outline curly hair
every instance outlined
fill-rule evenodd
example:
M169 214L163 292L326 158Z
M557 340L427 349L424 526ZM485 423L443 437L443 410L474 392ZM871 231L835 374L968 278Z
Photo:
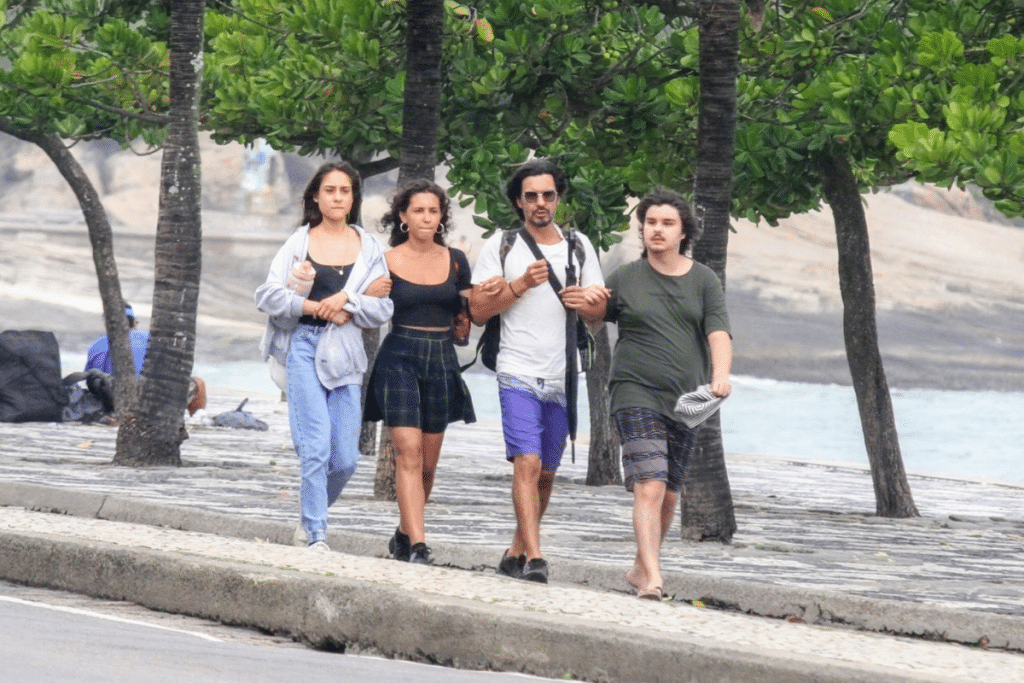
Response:
M697 235L699 228L694 211L689 203L678 193L668 188L658 187L642 199L636 206L636 213L639 223L639 231L641 242L643 244L643 228L648 210L655 206L671 206L678 211L682 226L683 237L680 247L679 254L685 254L688 250L692 239ZM646 246L640 256L647 259L648 255Z
M361 178L355 167L347 161L335 161L322 164L307 185L303 193L302 204L302 217L300 225L307 225L311 228L315 227L323 221L323 216L315 199L321 187L324 177L331 172L339 171L348 176L352 183L353 202L347 217L347 222L351 225L358 222L361 208L362 197Z
M432 181L424 179L416 179L407 182L400 186L392 199L389 210L381 219L382 232L390 231L389 246L394 247L408 240L408 231L401 229L402 222L399 214L408 210L413 196L423 193L430 193L435 195L440 202L441 214L441 220L439 228L434 237L434 241L442 246L446 244L444 237L448 234L451 222L450 213L450 200L445 190Z

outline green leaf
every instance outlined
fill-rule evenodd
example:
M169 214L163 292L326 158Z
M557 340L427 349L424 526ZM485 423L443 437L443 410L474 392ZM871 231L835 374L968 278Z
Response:
M991 39L986 46L989 52L994 56L1006 61L1014 59L1024 53L1024 41L1020 40L1012 35L1004 35L999 37Z
M982 178L992 185L997 185L1002 182L1003 176L1001 169L994 165L990 165L982 169L981 174Z

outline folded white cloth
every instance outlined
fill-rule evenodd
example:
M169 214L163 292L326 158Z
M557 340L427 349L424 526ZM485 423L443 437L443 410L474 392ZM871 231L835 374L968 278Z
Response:
M691 429L697 427L710 417L720 406L726 397L715 396L712 392L710 384L699 386L696 390L680 396L674 410L675 414Z

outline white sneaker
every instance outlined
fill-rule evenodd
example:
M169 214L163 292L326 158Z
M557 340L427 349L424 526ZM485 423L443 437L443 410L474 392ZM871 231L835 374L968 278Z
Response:
M313 543L308 546L309 549L320 552L325 552L330 551L330 549L326 542L321 540Z

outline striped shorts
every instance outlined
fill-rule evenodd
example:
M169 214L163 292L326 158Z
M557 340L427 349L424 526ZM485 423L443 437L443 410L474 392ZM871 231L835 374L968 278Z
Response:
M448 331L427 331L396 327L387 336L381 346L375 361L369 384L363 418L368 421L383 420L387 427L416 427L427 433L443 433L449 423L459 420L471 423L476 420L471 398L460 372L458 359Z
M635 482L666 480L667 491L681 492L689 462L695 446L695 431L648 408L630 407L615 411L614 416L622 448L622 461L626 490L632 492Z

